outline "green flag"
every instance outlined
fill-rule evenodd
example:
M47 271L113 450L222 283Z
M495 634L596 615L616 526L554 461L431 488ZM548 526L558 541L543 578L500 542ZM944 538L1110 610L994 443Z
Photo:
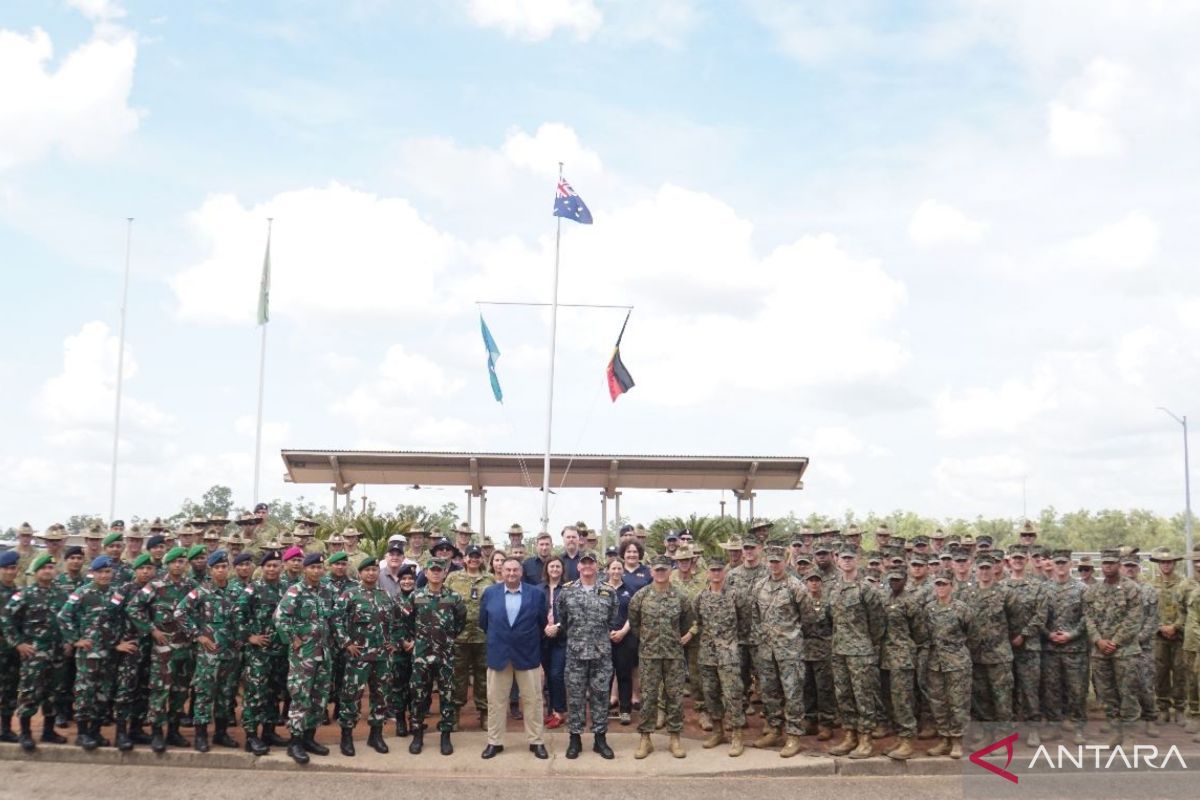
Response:
M261 279L257 316L259 325L265 325L269 320L270 265L270 233L269 231Z

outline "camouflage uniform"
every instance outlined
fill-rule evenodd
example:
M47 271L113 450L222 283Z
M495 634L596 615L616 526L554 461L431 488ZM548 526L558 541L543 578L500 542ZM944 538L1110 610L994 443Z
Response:
M901 737L911 738L916 736L916 705L915 698L916 640L919 635L919 607L915 597L903 593L894 597L890 592L883 598L886 628L880 652L880 669L886 690L884 694L885 706L890 706L890 719L894 721Z
M496 582L495 577L486 571L472 577L464 569L451 573L446 579L446 586L456 592L463 598L466 609L466 622L454 645L454 700L456 709L460 709L467 703L467 685L471 683L474 704L481 717L487 714L486 667L486 635L479 627L480 603L484 590Z
M103 588L90 582L69 595L57 616L64 642L74 643L83 639L90 639L92 643L90 650L75 649L75 662L74 705L76 718L81 722L94 722L102 719L111 701L114 675L115 651L124 622L121 613L121 602L111 584Z
M692 699L693 711L698 714L706 711L698 658L699 652L699 638L694 636L684 648L687 673L687 682ZM700 563L702 559L696 558L696 567L690 579L684 580L678 570L671 572L670 583L682 591L687 599L690 607L694 607L694 600L707 586L707 575L701 572Z
M17 708L17 694L21 664L21 659L15 648L15 643L10 642L0 628L0 715L8 726ZM15 582L11 587L0 583L0 616L4 607L14 594L21 589Z
M1088 671L1088 648L1083 608L1083 599L1086 588L1082 582L1072 579L1062 582L1047 583L1048 594L1046 632L1051 633L1060 630L1070 634L1070 641L1060 644L1046 640L1043 652L1043 693L1042 704L1047 722L1060 722L1068 720L1081 730L1086 722L1087 679Z
M572 582L562 587L555 600L555 618L561 627L560 635L566 636L566 661L564 672L568 704L568 733L581 735L590 708L592 733L607 733L609 688L613 673L612 648L609 633L619 613L617 593L610 587L599 584L588 588L577 582ZM644 689L644 697L651 697Z
M1158 616L1157 627L1172 625L1176 626L1175 636L1169 639L1157 632L1154 641L1154 657L1156 669L1155 683L1157 692L1157 704L1160 711L1176 710L1181 716L1185 707L1186 689L1183 638L1187 594L1190 589L1190 583L1177 566L1176 571L1169 576L1157 574L1148 583L1158 592Z
M822 598L814 599L810 594L807 602L801 608L801 654L804 672L802 705L805 710L806 721L832 728L836 726L838 716L832 670L832 646L833 626L831 610L823 590Z
M1047 616L1047 592L1050 584L1040 576L1026 576L1020 579L1007 578L1000 582L1008 588L1013 599L1013 614L1010 621L1014 635L1024 637L1021 646L1013 646L1014 695L1015 715L1019 721L1037 724L1042 718L1040 695L1042 680L1042 638Z
M242 652L244 689L243 704L243 725L249 733L258 725L274 726L278 718L279 706L287 687L289 641L284 641L277 633L274 622L274 613L286 589L281 579L272 583L261 579L252 581L237 597L238 627L244 643ZM266 635L268 641L261 647L248 642L251 635Z
M922 732L933 727L932 709L930 704L927 677L927 668L929 657L929 640L925 617L923 610L926 603L934 601L931 579L927 579L919 583L914 583L910 575L904 589L904 594L910 597L917 611L914 628L914 640L916 647L914 658L914 674L916 690L916 716L919 728Z
M113 599L120 603L122 619L120 640L134 643L136 650L132 653L114 652L115 667L114 690L114 716L119 720L140 725L146 718L149 706L149 690L152 638L147 634L139 633L128 620L129 609L132 602L146 584L140 584L134 580L125 583L116 589Z
M347 655L340 647L334 647L330 655L331 661L329 666L332 684L326 693L326 703L333 702L335 706L335 712L339 711L346 665ZM322 578L319 585L319 590L323 599L335 615L338 599L348 590L358 585L356 581L348 575L338 578L329 573ZM334 623L331 618L331 635L334 628Z
M1140 720L1152 722L1157 721L1158 715L1155 701L1156 673L1155 648L1157 636L1159 615L1158 606L1159 593L1149 584L1136 581L1141 602L1142 612L1142 621L1138 635L1139 652L1137 656L1136 672L1138 680L1137 697L1141 709ZM1182 632L1178 638L1182 644Z
M63 719L71 719L74 702L74 686L76 674L76 661L74 655L60 649L55 655L52 675L53 689L53 700L58 716ZM56 576L53 586L56 590L55 597L54 614L58 613L70 595L84 585L87 579L82 572L77 575L72 575L65 571L65 561L60 561L61 572Z
M1017 632L1014 621L1016 610L1012 592L1002 583L994 583L987 587L976 585L967 602L974 620L969 643L973 664L972 689L972 704L978 720L984 723L985 730L995 723L1005 729L1012 720L1012 696L1014 684L1012 638Z
M180 629L194 644L195 668L193 682L195 693L192 716L197 727L215 721L219 730L235 719L234 707L238 680L236 655L241 642L236 605L237 597L230 586L218 587L214 582L195 588L178 604L174 613ZM208 637L216 646L216 651L210 652L198 642L200 636Z
M635 593L630 601L628 615L631 632L638 637L639 675L644 696L648 698L658 698L662 692L666 715L666 726L669 733L679 733L682 729L682 699L685 682L685 654L680 639L692 626L692 610L687 597L680 589L670 584L662 592L651 583ZM655 726L655 714L642 713L638 728L641 733L652 733Z
M697 659L705 706L715 721L724 719L724 727L729 730L744 728L746 723L742 699L744 692L740 671L740 654L738 648L739 620L752 612L727 585L719 593L706 589L700 592L693 601L695 639L698 643Z
M334 613L334 639L339 649L347 654L340 701L339 722L342 728L353 729L359 718L359 704L365 687L369 698L368 724L372 727L381 726L390 715L391 674L388 647L398 641L400 634L399 617L395 604L385 591L377 587L370 589L357 584L341 595ZM354 643L362 649L357 657L351 656L345 649Z
M0 636L13 647L26 643L33 645L36 651L33 656L21 659L17 698L17 715L21 718L29 718L35 715L40 707L44 715L50 717L54 715L52 681L56 655L63 652L63 644L56 616L58 605L58 589L53 586L43 588L35 583L11 594L0 615Z
M804 732L803 660L801 627L802 609L810 601L803 583L792 574L786 573L779 580L770 575L759 584L752 610L758 642L755 652L755 664L759 679L766 727L774 730L786 729L788 735L801 736Z
M401 724L411 705L412 651L406 651L402 645L404 641L411 641L412 631L411 618L413 611L411 603L411 594L405 595L403 591L397 591L392 600L397 621L397 647L390 657L390 672L392 679L390 694L390 705L397 722L398 734L407 730L407 725L401 731Z
M151 645L152 659L150 678L149 713L152 725L157 726L178 722L188 698L194 670L194 661L189 641L175 617L175 610L179 604L197 585L189 578L183 576L177 583L168 576L150 582L138 592L126 608L127 619L140 634L150 636L152 630L156 629L166 634L169 643L161 645L153 641Z
M970 703L973 666L968 642L974 621L971 611L963 601L951 600L946 606L933 599L922 606L923 627L928 633L928 649L927 678L931 708L938 735L946 737L961 737L968 720Z
M281 599L273 617L276 631L286 644L288 660L287 690L290 700L288 727L293 737L301 737L313 730L322 722L327 700L326 694L331 684L332 650L330 643L330 619L333 609L318 585L314 587L304 580L289 587Z
M876 723L876 698L879 694L879 650L886 625L880 592L862 579L848 581L844 579L830 587L830 605L833 625L832 648L832 668L835 693L843 725L849 730L869 735Z
M454 641L466 625L466 606L459 594L444 586L439 593L432 592L427 585L414 591L411 597L404 601L407 608L400 614L401 638L413 641L412 670L410 681L410 719L412 730L423 730L425 716L431 705L433 689L436 685L439 696L440 721L437 728L443 733L452 731L457 717L457 707L454 701Z
M729 570L726 579L726 586L735 593L752 611L759 583L767 578L767 568L764 562L753 567L743 563ZM748 705L750 691L753 678L754 652L758 640L751 616L747 615L745 619L740 620L739 637L740 668L745 692L745 705Z
M1188 711L1194 722L1200 716L1200 708L1197 704L1196 692L1200 687L1200 585L1193 581L1191 589L1188 594L1183 648L1190 668Z
M1132 724L1138 719L1140 711L1137 696L1137 660L1140 650L1137 639L1141 628L1142 608L1137 585L1123 577L1113 584L1102 581L1089 587L1084 594L1084 611L1091 656L1091 669L1098 699L1104 704L1106 716L1111 723ZM1118 646L1113 654L1105 654L1095 647L1099 639L1109 639Z

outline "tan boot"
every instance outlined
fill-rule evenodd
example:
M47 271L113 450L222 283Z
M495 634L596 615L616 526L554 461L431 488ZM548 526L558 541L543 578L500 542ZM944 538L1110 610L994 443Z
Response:
M780 743L782 736L782 730L773 728L764 728L763 732L760 736L754 743L754 747L759 748L767 748L775 746Z
M655 728L657 730L662 730L666 725L666 711L660 708L657 713Z
M950 737L941 737L941 740L929 750L926 753L927 756L936 757L945 756L949 754L951 749L951 742Z
M712 731L714 728L714 724L710 715L706 711L702 711L698 716L698 727L703 731Z
M687 754L682 745L681 742L679 733L670 733L669 738L668 749L672 756L676 758L685 758Z
M848 754L857 746L858 742L857 733L851 729L847 729L844 733L843 739L839 743L828 750L829 754L835 756L843 756Z
M728 754L731 757L738 757L742 755L744 750L743 730L739 728L732 731L731 736L731 742Z
M712 728L712 733L702 743L703 749L711 749L720 745L724 740L725 731L721 722L717 722Z
M1155 722L1151 720L1147 720L1145 724L1144 733L1149 738L1159 738L1160 734L1159 728Z
M654 748L650 734L643 733L638 747L634 755L635 759L643 759L653 752Z
M885 723L878 723L871 733L872 739L884 739L891 735L891 731Z
M1111 748L1115 748L1121 746L1123 738L1120 724L1113 723L1110 726L1111 735L1106 743L1106 747Z
M1082 728L1075 728L1072 739L1073 743L1078 746L1082 746L1087 744L1087 738Z
M911 737L901 737L896 745L884 754L888 757L897 760L906 760L912 757L914 753Z
M816 732L816 739L819 741L829 741L833 736L833 732L831 728L823 724L818 726Z
M782 758L789 758L798 754L801 749L801 738L797 735L788 735L784 746L779 753Z
M858 737L858 742L856 748L849 753L849 758L854 759L863 759L872 757L875 754L870 733L860 733Z
M920 728L917 733L917 739L922 740L928 740L938 738L938 736L932 724L927 724Z
M962 741L962 737L950 737L950 747L948 755L952 759L961 759L963 754Z

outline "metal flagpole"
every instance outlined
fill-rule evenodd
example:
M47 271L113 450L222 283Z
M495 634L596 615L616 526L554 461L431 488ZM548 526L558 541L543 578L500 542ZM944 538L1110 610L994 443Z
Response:
M253 488L253 500L256 505L259 501L259 495L262 429L265 368L265 355L268 323L263 319L261 326L260 361L258 392ZM273 218L268 218L267 258L269 263L271 232ZM336 513L336 494L335 496L335 515Z
M555 257L551 310L551 327L546 429L546 441L543 470L541 524L541 531L549 531L549 517L548 508L550 493L550 467L552 432L552 422L556 336L556 325L558 305L558 292L559 262L562 216L557 216L556 221ZM559 162L559 180L561 183L563 172L563 162Z
M126 316L130 269L131 242L133 218L127 218L127 237L122 297L120 309L119 338L117 361L116 392L114 418L114 431L111 473L109 517L110 523L115 517L115 510L118 464L120 419L123 381L123 360L126 326Z

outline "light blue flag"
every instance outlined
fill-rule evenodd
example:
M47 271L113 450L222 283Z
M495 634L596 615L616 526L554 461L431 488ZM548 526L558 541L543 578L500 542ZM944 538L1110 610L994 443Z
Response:
M501 354L482 315L480 315L482 337L488 354L488 368L491 386L495 400L502 403L503 399L502 392L495 369L496 364Z

